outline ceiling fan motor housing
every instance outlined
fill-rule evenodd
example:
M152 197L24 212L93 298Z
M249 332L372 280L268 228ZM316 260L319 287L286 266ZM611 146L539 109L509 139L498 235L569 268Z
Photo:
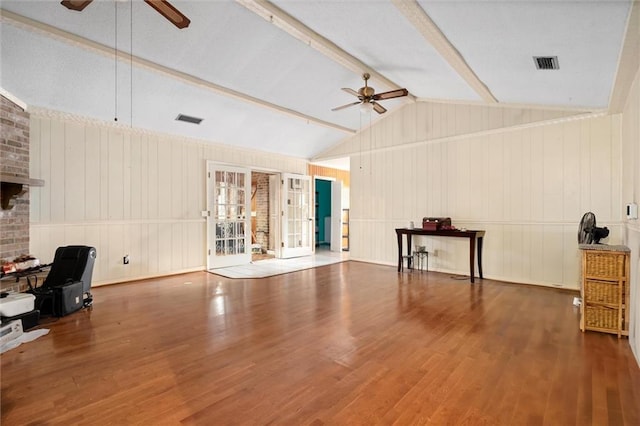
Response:
M358 93L365 98L371 98L375 93L375 89L372 87L366 86L359 89Z

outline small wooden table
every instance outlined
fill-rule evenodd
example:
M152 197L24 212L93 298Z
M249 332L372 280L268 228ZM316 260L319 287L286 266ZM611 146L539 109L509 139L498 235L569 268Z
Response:
M412 240L412 235L420 235L446 237L468 238L470 246L469 253L470 281L474 283L475 274L474 270L476 241L478 250L477 258L479 274L479 278L483 279L482 264L482 254L483 238L485 234L485 230L469 230L465 231L455 230L427 230L420 228L408 229L410 228L396 228L398 248L398 272L402 270L403 247L403 240L402 236L406 235L408 250L408 254L411 254Z

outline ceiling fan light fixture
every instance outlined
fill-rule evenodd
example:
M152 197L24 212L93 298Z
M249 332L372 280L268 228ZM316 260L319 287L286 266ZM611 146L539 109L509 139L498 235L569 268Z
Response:
M373 104L370 102L363 102L360 107L360 109L361 113L365 114L370 113L373 111Z

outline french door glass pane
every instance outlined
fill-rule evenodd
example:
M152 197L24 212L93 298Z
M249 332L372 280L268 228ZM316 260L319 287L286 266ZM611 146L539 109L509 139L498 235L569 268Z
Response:
M214 209L214 217L216 221L215 230L216 228L216 256L244 254L246 249L244 240L246 236L245 223L245 196L246 194L244 186L246 181L245 173L226 171L215 171L215 194L217 202Z
M234 172L226 172L226 181L229 186L236 186L236 173Z

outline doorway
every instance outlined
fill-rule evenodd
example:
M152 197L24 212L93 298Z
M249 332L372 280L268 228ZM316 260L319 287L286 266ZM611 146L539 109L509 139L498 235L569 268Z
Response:
M276 257L275 242L275 233L277 229L275 225L275 220L277 217L274 210L274 202L270 182L277 180L277 175L271 173L256 171L251 171L251 262L268 259Z
M311 204L311 177L304 175L297 175L264 171L251 171L250 235L251 262L275 258L288 258L312 255L313 251L313 239L312 230L313 222Z
M251 171L250 169L211 162L207 162L207 211L203 212L207 218L207 269L224 268L240 265L246 265L256 261L276 258L280 259L313 255L312 181L311 176L264 171Z
M250 173L248 169L228 166L207 161L207 240L208 244L207 255L207 269L226 267L250 263L250 235L249 230L250 224L248 212L249 207Z
M329 249L331 241L331 181L323 179L315 178L315 244L316 250Z
M316 176L314 180L315 194L315 244L316 250L330 250L334 252L338 252L344 249L342 229L343 220L342 197L342 183L334 179L321 177Z
M279 257L286 258L305 256L310 256L313 252L313 232L314 220L312 216L312 186L311 177L307 175L300 175L283 173L281 182L282 186L281 193L282 208L281 215L282 219L281 223L282 227L281 242L281 253Z

